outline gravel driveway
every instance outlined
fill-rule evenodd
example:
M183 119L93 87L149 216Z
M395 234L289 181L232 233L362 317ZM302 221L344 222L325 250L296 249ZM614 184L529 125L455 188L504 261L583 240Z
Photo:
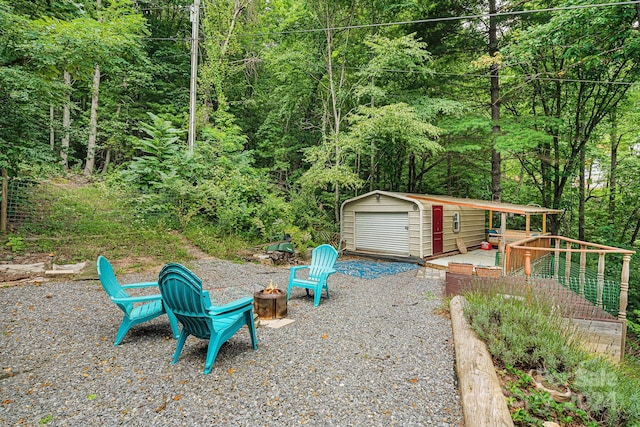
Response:
M0 425L111 426L115 425L140 426L212 425L231 426L462 426L462 415L454 368L453 343L450 320L438 312L442 307L443 283L422 277L414 271L368 280L337 273L329 277L331 300L324 298L317 309L300 287L293 290L287 316L296 321L280 328L258 327L258 351L252 351L247 330L243 328L221 348L210 375L202 375L208 342L190 336L176 365L169 364L176 346L166 316L133 328L118 347L112 345L122 317L116 306L111 303L97 280L58 282L0 288ZM205 288L229 286L237 290L258 283L263 287L271 280L284 290L289 269L206 259L188 265L205 282ZM122 283L157 279L152 274L119 276Z

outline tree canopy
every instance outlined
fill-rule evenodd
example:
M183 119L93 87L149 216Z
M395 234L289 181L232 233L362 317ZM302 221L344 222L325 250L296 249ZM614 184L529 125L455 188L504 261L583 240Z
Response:
M636 129L640 43L639 8L632 4L592 4L586 1L460 2L455 0L398 2L339 0L230 0L202 2L197 101L197 150L190 158L185 152L188 121L191 32L190 8L176 0L88 0L65 2L0 0L0 166L15 175L73 170L116 177L142 191L156 193L169 188L182 194L187 219L202 214L220 222L219 203L202 202L225 181L228 189L255 186L279 199L292 228L336 227L341 201L372 189L439 194L542 205L568 211L551 225L554 232L634 244L640 229L640 207L636 198L639 135ZM273 228L265 218L239 229L265 232ZM303 194L316 220L290 206L298 206Z

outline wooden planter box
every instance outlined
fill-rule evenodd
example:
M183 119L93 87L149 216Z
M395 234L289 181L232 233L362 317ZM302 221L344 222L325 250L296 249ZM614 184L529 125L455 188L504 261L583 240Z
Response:
M461 274L472 275L473 273L473 264L467 263L461 263L452 262L448 263L448 270L450 273Z
M502 269L501 267L491 266L481 267L483 266L477 266L475 270L478 277L494 277L492 278L501 277L502 275Z

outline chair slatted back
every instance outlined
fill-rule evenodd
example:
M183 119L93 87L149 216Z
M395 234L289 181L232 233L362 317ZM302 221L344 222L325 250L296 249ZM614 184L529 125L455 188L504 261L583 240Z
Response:
M98 259L97 266L99 278L102 286L106 293L112 298L128 298L129 294L122 288L116 277L111 264L102 254ZM133 309L133 303L116 303L124 313L130 314Z
M338 252L330 245L324 244L315 248L312 252L312 257L311 264L309 268L309 279L319 280L321 274L333 268L338 257Z
M169 263L162 268L159 277L159 287L166 309L174 314L188 333L202 339L209 339L214 329L213 321L207 312L211 305L208 292L202 289L202 281L195 274L185 267L176 263Z

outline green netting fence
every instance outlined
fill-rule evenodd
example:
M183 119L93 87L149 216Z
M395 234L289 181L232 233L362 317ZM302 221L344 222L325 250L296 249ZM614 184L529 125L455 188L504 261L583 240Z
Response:
M620 306L619 302L620 292L620 282L606 277L601 280L599 285L597 270L590 268L586 268L581 273L579 262L570 261L569 269L570 273L568 277L566 275L567 269L567 263L565 259L561 258L557 259L550 254L539 259L532 264L532 272L531 277L534 282L537 279L549 280L547 279L555 280L563 287L582 297L594 305L601 308L614 317L618 316ZM556 269L556 262L558 265Z
M506 264L505 269L511 277L526 277L528 268L527 286L537 295L541 295L563 310L566 316L587 319L615 320L626 311L626 306L621 306L621 298L627 299L630 256L635 252L557 236L539 236L525 239L508 245Z

